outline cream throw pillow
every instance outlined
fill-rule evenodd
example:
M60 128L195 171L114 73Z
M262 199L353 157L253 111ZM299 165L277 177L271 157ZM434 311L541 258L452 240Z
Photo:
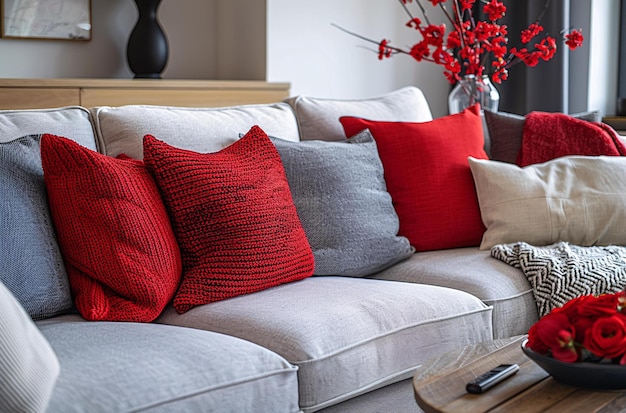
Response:
M626 157L603 157L569 156L522 168L509 163L468 158L476 187L483 222L487 228L479 248L485 250L502 243L524 242L537 246L547 245L562 241L581 246L602 245L626 245Z

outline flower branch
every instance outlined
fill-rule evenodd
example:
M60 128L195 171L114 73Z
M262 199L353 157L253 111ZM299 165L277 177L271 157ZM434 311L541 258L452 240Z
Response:
M432 6L439 7L452 28L446 35L446 24L435 25L430 22L426 9L419 0L399 0L410 19L405 25L419 32L421 39L409 48L395 47L386 39L376 41L333 25L345 32L364 40L378 45L378 59L389 58L396 54L407 54L417 61L427 61L444 66L444 74L451 83L458 81L462 76L470 74L479 77L489 74L495 83L500 83L508 78L508 69L517 64L522 62L529 66L536 66L541 60L548 61L555 55L557 48L557 40L547 34L540 37L544 29L540 22L549 8L551 0L547 0L537 19L520 33L521 47L508 48L508 26L497 23L506 13L506 7L500 0L480 0L482 10L487 17L484 21L474 19L472 11L477 0L428 0ZM563 33L565 43L572 51L582 45L583 37L579 29ZM414 15L409 8L409 4L415 4L419 9L424 22Z

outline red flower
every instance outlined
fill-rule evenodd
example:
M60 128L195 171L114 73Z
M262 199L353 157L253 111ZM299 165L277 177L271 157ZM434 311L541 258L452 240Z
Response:
M626 292L620 292L613 294L604 294L599 296L585 295L571 300L560 308L556 308L542 318L529 329L528 336L528 347L541 354L548 354L557 359L564 361L575 362L581 359L586 354L591 354L598 358L626 364L626 314L621 312L626 301ZM572 353L576 353L576 359Z
M455 31L452 31L448 36L446 44L446 47L450 49L455 49L461 47L461 41L460 37L459 32Z
M489 20L495 21L505 16L506 8L503 3L497 0L492 0L487 4L485 5L483 9L485 13L489 16Z
M430 45L437 47L443 44L445 33L445 25L440 25L438 26L434 25L430 25L425 28L421 30L422 35L425 41Z
M521 32L521 40L524 47L508 49L508 28L504 25L500 25L496 22L506 14L507 9L501 0L482 0L484 12L487 16L487 21L476 20L472 14L474 6L479 3L474 0L427 0L433 6L438 6L452 26L447 32L444 24L432 24L420 0L400 0L410 18L406 26L419 32L421 39L408 48L392 47L389 41L384 39L379 42L345 30L344 31L377 45L379 59L388 58L396 54L408 54L417 61L427 61L446 66L443 73L451 83L455 83L462 75L469 74L480 75L491 72L491 79L498 84L507 79L510 67L521 62L529 66L535 66L542 60L549 60L555 55L557 48L556 40L548 36L540 38L543 28L538 19ZM565 36L565 42L571 50L580 46L583 40L581 32L575 30ZM408 3L417 3L423 18L415 17L408 7Z
M553 57L556 52L557 48L556 46L556 42L554 38L548 36L542 40L539 44L535 45L535 47L539 53L539 57L545 61L549 60Z
M412 18L408 23L407 21L406 26L410 28L415 28L413 29L419 30L422 23L420 19L418 18Z
M591 295L583 296L578 299L573 303L575 305L570 305L576 312L582 316L593 317L611 316L615 314L619 303L619 297L615 294L604 294L596 297Z
M595 322L591 328L587 330L583 344L584 347L597 356L611 359L623 356L626 352L626 325L624 322L624 318L618 315L600 318Z
M578 47L582 46L583 41L584 39L581 32L576 30L573 30L573 31L565 36L566 40L566 46L567 44L571 51L572 50L576 49Z
M492 79L495 83L499 84L503 81L507 80L508 78L508 71L504 68L500 68L492 75Z
M568 362L575 362L578 358L578 353L574 345L575 330L565 315L556 311L545 316L537 323L532 331L529 331L529 337L529 342L534 344L533 349L537 348L543 350L547 348L555 359ZM534 336L531 342L530 336Z
M390 49L387 45L389 44L389 40L383 39L379 44L379 51L378 56L379 60L382 60L383 58L387 58L391 57L392 53L392 49Z
M414 59L418 61L422 61L424 58L429 56L430 55L430 51L428 47L428 44L424 41L421 42L416 44L411 48L410 54Z
M460 5L461 7L461 11L470 10L471 10L476 0L459 0Z
M523 30L521 34L521 38L522 44L526 44L528 43L541 32L545 29L540 25L536 23L532 23L526 30Z

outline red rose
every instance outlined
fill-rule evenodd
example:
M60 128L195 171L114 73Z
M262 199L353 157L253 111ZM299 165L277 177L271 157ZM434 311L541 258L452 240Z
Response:
M547 353L546 348L550 350L554 358L562 361L571 362L576 362L579 356L574 343L575 329L566 316L561 310L556 312L552 312L541 318L529 331L529 347L535 351L543 354Z
M570 322L574 326L576 334L574 339L580 343L584 341L586 332L594 323L598 317L610 316L615 314L618 306L618 296L615 294L606 294L598 297L591 295L580 296L569 301L563 307L552 310L555 312L561 312L567 316Z
M577 305L578 313L584 316L598 317L614 315L616 313L618 306L618 296L615 294L604 294L597 297L589 296L585 296L587 298L580 301Z
M583 343L584 347L596 356L610 358L615 358L626 354L626 325L624 317L617 315L612 316L600 318L595 322L591 328L587 330Z

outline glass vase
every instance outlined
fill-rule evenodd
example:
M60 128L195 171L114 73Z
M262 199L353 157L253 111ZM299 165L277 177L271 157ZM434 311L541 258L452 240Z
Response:
M487 109L493 111L497 111L500 97L497 90L490 80L488 76L477 77L474 75L465 75L455 86L450 93L448 98L449 114L459 113L466 108L480 102L481 109Z

